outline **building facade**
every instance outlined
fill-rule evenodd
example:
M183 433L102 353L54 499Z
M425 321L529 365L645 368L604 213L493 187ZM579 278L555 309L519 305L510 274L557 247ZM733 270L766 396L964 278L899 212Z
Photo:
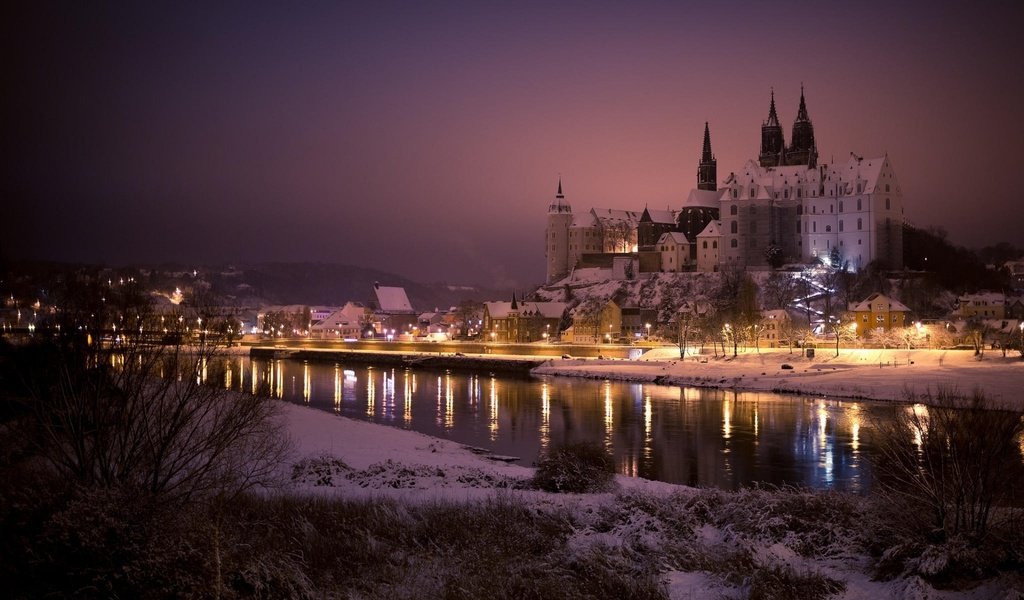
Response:
M864 158L851 153L847 161L819 165L814 132L802 90L789 144L785 143L772 92L768 118L762 125L759 159L747 161L742 168L717 181L717 162L712 151L709 127L706 122L696 188L692 190L679 210L637 212L596 208L584 213L573 213L559 183L555 201L549 205L545 247L548 284L563 278L584 261L584 255L603 253L634 253L652 250L661 234L680 232L689 243L691 268L707 262L698 259L704 249L697 238L713 221L721 222L716 232L721 235L716 268L769 268L772 256L781 262L809 263L837 253L850 270L863 268L873 261L892 269L902 268L903 193L889 157Z

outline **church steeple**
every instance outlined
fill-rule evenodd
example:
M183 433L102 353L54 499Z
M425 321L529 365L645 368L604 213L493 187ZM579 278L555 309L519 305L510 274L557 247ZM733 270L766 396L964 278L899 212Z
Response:
M759 162L762 167L769 167L781 165L780 157L784 156L785 146L782 127L779 122L774 100L774 91L772 89L768 119L762 124L761 147Z
M697 189L702 190L717 191L717 162L712 152L709 129L708 123L706 121L703 142L702 157L698 169L698 178Z
M549 206L548 214L567 213L571 213L571 207L565 200L563 192L561 179L559 175L557 190L555 199Z
M801 93L798 113L793 126L791 141L791 146L786 153L786 165L806 165L813 169L816 165L817 153L813 127L807 111L803 85L801 85Z
M518 308L515 291L513 291L511 304L510 309L513 310L518 310Z

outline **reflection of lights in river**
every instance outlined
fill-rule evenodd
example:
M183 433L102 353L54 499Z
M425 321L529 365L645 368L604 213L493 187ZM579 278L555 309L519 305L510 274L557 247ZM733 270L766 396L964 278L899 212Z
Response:
M753 424L753 431L756 445L759 434L759 416L758 405L759 404L755 403L753 409L754 409Z
M376 386L375 381L375 374L372 367L367 367L367 403L366 412L368 416L373 416L374 410Z
M282 361L276 360L275 363L275 374L277 386L276 391L276 398L283 398L283 365Z
M825 405L824 400L819 400L817 409L818 425L818 440L820 449L824 450L826 445L827 411Z
M333 398L334 408L335 412L340 412L343 394L342 391L343 390L341 377L342 371L339 364L334 364L334 394Z
M727 441L731 438L732 424L732 403L726 395L725 399L723 401L723 425L722 429L723 435L723 439Z
M648 393L644 399L644 442L643 455L646 460L652 458L653 452L652 443L653 445L652 428L652 403L650 395Z
M550 441L550 394L549 385L546 381L541 384L541 398L542 402L541 409L541 413L540 444L540 448L542 452L547 450L548 445Z
M308 404L310 400L311 390L310 369L308 361L303 361L303 401Z
M230 363L226 365L224 383L224 388L227 390L231 390L233 381L233 369Z
M206 357L200 357L200 373L196 380L197 384L204 384L207 382L208 374L207 361Z
M859 448L859 433L862 418L860 412L861 410L859 405L854 404L850 406L849 417L850 421L851 443L851 449L855 454Z
M445 419L444 424L446 429L452 429L454 422L454 392L452 383L451 374L447 373L445 377Z
M490 381L489 404L490 415L489 424L490 437L493 442L497 439L498 427L498 398L497 381L493 376Z
M610 449L612 444L612 435L614 422L613 417L612 391L610 381L605 381L603 386L604 396L604 415L605 437L605 446Z
M403 412L403 419L407 425L411 422L412 396L412 388L410 380L410 373L407 369L403 374L403 397L404 401Z
M254 396L257 392L257 374L258 374L256 362L254 361L250 363L251 371L251 392Z

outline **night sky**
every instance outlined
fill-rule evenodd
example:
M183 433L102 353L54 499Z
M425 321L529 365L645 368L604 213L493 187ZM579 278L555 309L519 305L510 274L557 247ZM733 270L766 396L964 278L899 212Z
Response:
M906 217L913 225L945 227L954 243L977 247L1003 240L1024 246L1020 174L1024 136L1024 9L925 3L903 6L861 1L840 4L736 3L467 3L169 3L9 3L2 9L2 240L4 256L68 261L222 263L305 261L346 263L388 270L422 281L518 286L544 280L543 227L559 174L574 209L678 207L695 184L704 122L709 121L720 181L756 155L772 87L788 142L803 82L822 162L888 153L904 190Z

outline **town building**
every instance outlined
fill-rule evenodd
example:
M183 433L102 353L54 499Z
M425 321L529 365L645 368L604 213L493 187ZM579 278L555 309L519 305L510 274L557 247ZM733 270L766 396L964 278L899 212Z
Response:
M907 326L910 309L898 301L879 293L873 293L864 300L858 303L853 303L849 306L849 310L854 316L855 329L858 336L867 337L871 332L881 330L885 331Z
M484 302L481 334L483 341L521 343L525 343L549 340L559 335L561 321L566 312L567 304L563 302L535 302L517 301L514 294L511 302Z
M866 158L852 154L844 161L820 165L813 127L802 90L789 146L785 142L772 92L767 120L762 124L760 153L718 183L716 158L712 152L709 125L705 124L702 153L697 172L697 186L678 210L636 212L602 208L574 214L559 180L555 201L550 204L544 242L548 284L568 276L577 267L602 265L601 254L637 254L639 270L634 276L657 271L679 271L678 259L667 265L664 260L671 257L661 252L644 259L665 233L679 232L691 243L689 269L714 271L724 267L749 269L768 268L775 262L810 263L837 253L849 269L860 269L875 261L890 268L902 268L903 194L889 157ZM693 243L714 221L722 224L714 229L720 236L717 253L707 252L702 262L703 243Z
M987 319L1003 319L1006 315L1006 295L996 292L981 292L973 294L966 294L958 297L957 302L958 306L954 314L964 319L978 318Z

